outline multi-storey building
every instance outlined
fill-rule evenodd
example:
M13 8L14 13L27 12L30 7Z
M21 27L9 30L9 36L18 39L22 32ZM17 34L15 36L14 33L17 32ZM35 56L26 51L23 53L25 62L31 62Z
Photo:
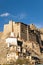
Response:
M7 52L7 60L11 59L13 57L14 60L14 58L17 59L19 55L20 57L21 53L22 53L22 56L28 57L27 56L31 56L32 59L36 60L36 59L40 60L41 52L40 52L41 36L40 36L40 31L35 27L35 25L32 24L31 25L28 25L21 22L14 22L14 21L9 21L9 24L6 24L4 25L4 30L3 30L2 36L0 37L1 39L4 39L6 44L7 43L7 45L9 48L8 52ZM14 52L16 52L14 53ZM15 49L15 50L14 49ZM15 54L15 55L14 55ZM14 57L15 56L15 57Z

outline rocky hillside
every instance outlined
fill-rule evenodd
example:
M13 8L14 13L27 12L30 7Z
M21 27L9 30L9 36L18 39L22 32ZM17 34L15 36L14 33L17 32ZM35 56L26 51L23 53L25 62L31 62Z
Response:
M6 61L6 57L8 49L6 44L5 41L0 39L1 40L0 43L0 61L1 65L3 61L4 64Z

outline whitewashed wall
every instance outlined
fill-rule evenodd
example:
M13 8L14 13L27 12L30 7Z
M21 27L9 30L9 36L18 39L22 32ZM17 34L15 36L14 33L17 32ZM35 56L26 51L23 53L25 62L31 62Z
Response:
M11 45L17 45L17 39L15 38L8 38L7 37L6 42L8 46Z

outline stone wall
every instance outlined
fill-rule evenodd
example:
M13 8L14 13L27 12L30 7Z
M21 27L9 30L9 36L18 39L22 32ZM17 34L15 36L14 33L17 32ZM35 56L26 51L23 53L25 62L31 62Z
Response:
M22 38L25 42L27 39L27 25L26 25L22 23L21 24L21 40Z
M23 45L25 45L24 47L27 45L29 51L30 50L32 54L32 50L34 52L34 54L36 54L36 55L40 55L40 44L41 44L41 39L43 41L43 35L42 34L40 35L40 31L37 30L37 28L33 24L32 25L28 25L20 22L9 21L9 24L6 24L4 25L4 30L2 34L0 33L0 38L1 38L1 34L3 39L6 39L7 37L9 37L11 32L13 32L14 33L14 37L19 38L23 42ZM6 49L5 51L7 51ZM41 36L41 37L40 37ZM30 49L29 49L30 48Z
M34 25L30 25L30 26L26 24L23 23L20 23L20 22L13 22L13 21L9 21L9 24L4 25L4 34L7 34L11 32L14 32L15 37L19 38L25 41L29 41L30 40L31 41L37 42L37 39L36 39L38 37L38 35L40 35L38 32L38 31L36 32L36 27ZM35 31L35 32L34 31ZM36 32L36 33L35 32ZM37 35L37 36L36 36ZM40 38L40 37L39 38Z

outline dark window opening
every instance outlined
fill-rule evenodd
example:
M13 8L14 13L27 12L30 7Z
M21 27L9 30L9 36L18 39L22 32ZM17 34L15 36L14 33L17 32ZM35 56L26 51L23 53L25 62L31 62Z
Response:
M27 45L26 46L27 48Z
M40 48L41 53L43 53L43 48Z
M40 43L39 40L38 35L36 35L36 39L38 43Z
M38 60L40 59L36 57L32 57L32 59Z
M29 56L32 54L28 51L26 51L26 55Z
M17 41L18 46L22 46L22 42L21 41Z
M31 30L31 33L34 33L34 30Z

